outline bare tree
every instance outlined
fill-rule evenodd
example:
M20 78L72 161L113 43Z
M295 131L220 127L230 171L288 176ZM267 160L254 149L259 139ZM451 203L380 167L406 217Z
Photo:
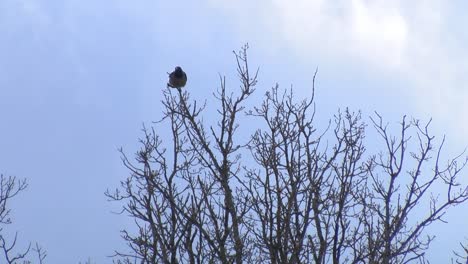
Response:
M456 258L454 261L452 258L452 263L459 264L468 264L468 244L463 245L465 244L460 243L461 251L454 251L454 253Z
M287 263L323 263L327 262L340 263L343 251L350 246L348 239L360 235L351 228L351 219L358 215L352 212L358 205L356 199L352 199L364 180L365 171L359 166L364 150L362 140L364 136L364 125L360 120L360 114L353 114L348 111L335 117L335 127L332 135L336 141L335 145L329 147L327 142L323 142L325 133L318 132L314 125L315 110L312 99L294 103L292 92L280 94L277 86L267 93L264 103L251 114L260 117L267 125L267 129L259 129L253 136L250 146L252 153L260 168L251 169L247 175L254 223L251 230L254 235L259 258L256 262Z
M10 217L11 210L9 207L10 200L27 188L27 183L25 179L18 179L12 176L5 176L1 173L0 178L0 251L2 252L0 257L1 263L14 264L25 263L23 264L32 263L29 257L31 249L37 254L37 263L42 264L46 256L46 252L36 243L35 247L32 248L30 243L27 248L22 251L17 250L18 233L16 232L13 239L10 241L6 238L5 231L5 227L13 222Z
M245 246L248 238L245 220L248 207L243 195L245 191L240 184L240 166L238 153L241 147L234 142L234 136L238 127L237 118L244 108L244 102L253 93L257 74L251 75L248 68L246 48L236 54L239 76L241 80L241 90L239 96L227 95L225 79L221 77L221 87L214 95L220 103L219 122L206 128L200 115L206 106L190 102L189 93L181 90L165 90L163 103L167 109L161 122L168 121L172 134L172 147L168 150L153 128L143 130L145 135L141 142L143 147L137 154L135 166L122 151L124 165L131 171L131 177L121 184L122 189L105 193L112 200L126 200L123 211L135 218L139 233L133 235L124 230L123 237L130 245L131 254L116 252L117 256L123 257L122 263L130 263L133 258L143 263L219 263L241 263L248 258L248 250Z
M434 236L426 233L426 228L436 221L440 221L448 209L468 200L468 187L460 184L457 178L468 160L462 154L443 164L441 154L445 139L437 146L427 124L404 117L399 128L389 128L381 116L376 113L369 121L379 139L371 141L383 147L377 154L366 150L366 125L359 112L341 111L322 129L317 128L313 76L311 99L296 101L292 89L284 91L277 85L266 93L262 104L245 112L246 101L252 94L257 81L257 72L251 73L248 66L247 46L235 54L240 85L238 93L228 92L224 76L220 78L220 88L214 95L219 102L218 117L214 123L207 123L203 121L204 106L191 99L188 91L169 89L164 91L164 116L153 128L143 127L144 136L140 141L142 146L133 161L121 150L123 162L132 174L114 191L105 192L109 200L123 202L122 212L135 219L137 231L122 230L122 236L129 246L128 252L115 252L115 263L381 263L426 263L425 255ZM250 138L242 139L239 133L240 118L252 120L259 126ZM171 138L162 138L156 130L166 124L170 129ZM436 188L446 187L445 194L433 193Z
M467 160L462 154L450 160L445 164L441 164L441 151L446 138L444 138L439 146L434 146L434 137L430 135L428 129L430 122L423 126L417 119L407 123L405 116L402 120L399 137L394 137L389 134L387 126L378 114L376 119L372 119L373 125L382 138L385 150L369 159L364 166L368 174L366 193L362 191L359 199L363 207L360 218L365 236L362 244L358 251L372 263L407 263L417 259L423 261L424 255L434 236L422 236L426 227L437 221L442 221L447 209L464 202L468 199L468 186L463 186L457 181L460 171L465 167ZM445 194L432 194L431 190L437 183L439 187L445 186L446 190ZM416 137L414 150L409 150L410 132ZM424 213L417 212L427 202L427 207Z

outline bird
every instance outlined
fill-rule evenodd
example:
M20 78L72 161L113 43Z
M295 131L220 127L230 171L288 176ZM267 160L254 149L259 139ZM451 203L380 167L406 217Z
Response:
M174 71L172 73L168 73L169 75L169 82L167 83L167 87L176 88L181 88L185 86L187 81L187 76L180 66L176 66Z

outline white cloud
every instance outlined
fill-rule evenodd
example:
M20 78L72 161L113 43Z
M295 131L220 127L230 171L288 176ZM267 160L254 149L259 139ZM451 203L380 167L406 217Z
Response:
M384 67L401 65L407 41L408 29L407 21L401 13L397 2L378 1L370 3L363 0L341 1L305 0L287 1L283 0L263 1L253 6L249 3L245 3L217 0L211 0L212 4L235 17L236 25L240 27L240 31L255 31L261 33L261 37L267 39L266 43L274 43L283 42L304 54L312 52L320 53L326 52L327 56L340 57L344 55L358 58Z
M408 26L405 20L395 7L371 6L367 5L361 0L353 0L351 8L351 40L354 45L366 54L373 64L377 64L382 63L391 66L398 67L402 65L403 55L407 42Z
M234 3L230 1L210 0L212 4L231 16L241 31L251 31L253 36L258 35L259 43L274 51L273 45L288 47L306 59L319 56L335 64L352 63L362 66L363 70L371 72L380 71L384 75L405 80L408 87L401 88L402 96L412 97L419 112L413 115L426 117L433 116L436 124L441 126L440 131L449 130L464 144L468 144L468 119L464 116L468 111L468 93L465 88L468 84L468 77L466 77L468 50L461 44L460 37L447 22L451 19L451 3L442 0L416 1L355 0L349 1L302 0L290 1L281 0L263 1L252 7L248 1ZM245 15L246 5L250 11L251 16ZM457 25L462 28L464 22Z

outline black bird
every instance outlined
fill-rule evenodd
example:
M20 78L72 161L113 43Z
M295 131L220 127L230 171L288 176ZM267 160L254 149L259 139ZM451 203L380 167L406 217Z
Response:
M173 72L169 74L169 82L167 83L167 87L176 88L181 88L185 86L187 81L187 76L185 72L183 71L181 67L177 66Z

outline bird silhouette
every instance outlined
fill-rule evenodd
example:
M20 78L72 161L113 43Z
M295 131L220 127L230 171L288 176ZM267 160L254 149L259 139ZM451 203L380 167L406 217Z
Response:
M187 81L187 76L180 66L177 66L173 72L172 73L168 73L169 75L169 82L167 83L167 87L176 88L181 88L185 86Z

